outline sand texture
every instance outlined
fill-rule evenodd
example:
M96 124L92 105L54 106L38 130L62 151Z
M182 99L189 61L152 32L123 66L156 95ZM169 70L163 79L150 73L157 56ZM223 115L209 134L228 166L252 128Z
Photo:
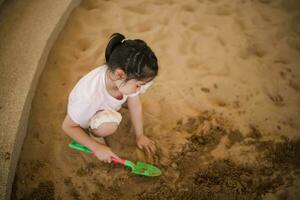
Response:
M211 199L296 199L300 194L300 66L300 2L295 0L195 0L107 1L83 0L81 5L74 10L51 51L33 102L27 135L23 148L14 185L14 198L37 199ZM119 32L131 39L144 39L158 56L160 70L156 82L141 96L144 112L144 130L146 135L156 141L159 150L156 156L149 157L137 148L128 111L124 108L120 109L123 119L117 133L107 138L107 142L116 153L133 161L142 161L154 164L162 169L163 175L155 178L141 177L129 173L127 169L117 165L102 163L91 156L68 148L67 144L72 140L61 131L61 125L66 113L67 97L77 80L92 69L104 63L104 51L110 35L115 32Z

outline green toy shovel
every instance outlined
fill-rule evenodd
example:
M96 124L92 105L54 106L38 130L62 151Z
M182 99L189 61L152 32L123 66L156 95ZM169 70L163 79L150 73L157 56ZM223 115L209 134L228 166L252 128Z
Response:
M128 160L122 159L119 160L113 157L111 158L114 163L118 163L131 168L131 171L132 173L146 176L157 176L161 175L161 170L156 167L152 165L143 163L142 162L138 162L135 164L132 162ZM91 150L86 147L75 141L74 141L67 145L71 148L82 151L88 154L94 153Z

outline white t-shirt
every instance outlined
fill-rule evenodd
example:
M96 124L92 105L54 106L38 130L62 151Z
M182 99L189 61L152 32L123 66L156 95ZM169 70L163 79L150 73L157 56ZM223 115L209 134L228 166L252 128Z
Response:
M107 69L107 65L103 65L94 69L85 75L80 79L72 90L69 95L67 111L72 120L78 124L83 128L88 128L90 119L97 111L105 109L112 109L117 111L121 108L122 104L126 102L127 98L138 95L145 92L149 86L153 84L153 80L142 86L138 92L128 95L123 95L123 99L119 100L115 98L109 94L106 88L105 76Z

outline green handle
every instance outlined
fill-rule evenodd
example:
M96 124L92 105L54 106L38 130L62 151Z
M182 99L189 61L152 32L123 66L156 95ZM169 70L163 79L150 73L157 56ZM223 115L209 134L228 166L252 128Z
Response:
M82 151L88 154L90 154L93 152L91 150L77 142L73 141L74 142L71 142L68 146L71 148Z

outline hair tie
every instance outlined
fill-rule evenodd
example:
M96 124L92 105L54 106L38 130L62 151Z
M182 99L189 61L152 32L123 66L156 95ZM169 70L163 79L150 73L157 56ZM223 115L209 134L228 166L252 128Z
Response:
M126 40L130 40L125 38L120 42L122 43Z

